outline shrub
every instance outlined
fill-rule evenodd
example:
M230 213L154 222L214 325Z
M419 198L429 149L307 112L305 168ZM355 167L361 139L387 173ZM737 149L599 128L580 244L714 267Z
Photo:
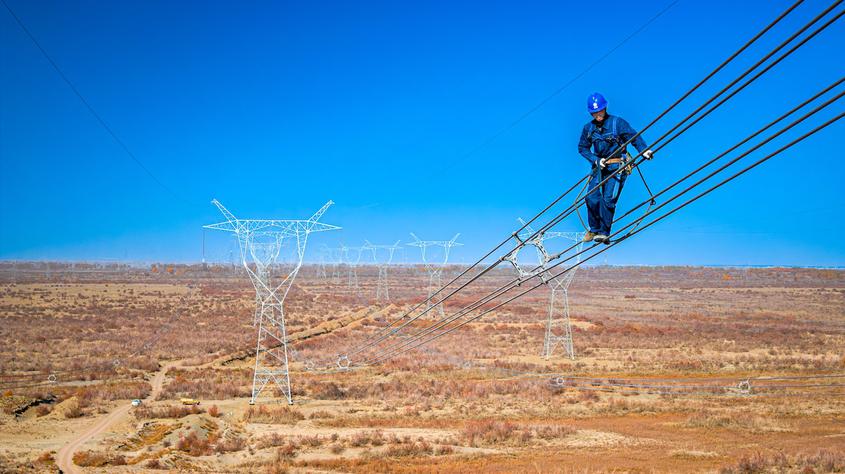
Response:
M334 418L333 414L327 411L321 410L312 413L308 418L311 419L327 419Z
M349 443L352 447L361 447L369 445L376 446L381 446L385 442L383 434L381 431L370 431L368 432L360 432L356 433L350 438Z
M452 446L446 445L439 445L441 446L437 446L434 450L434 454L439 456L440 455L448 455L454 453L454 449Z
M307 446L312 447L318 447L322 445L324 441L323 438L316 435L311 436L305 436L300 438L300 443Z
M567 426L559 425L543 425L539 426L533 426L533 435L539 438L547 440L563 438L575 433L575 429Z
M285 406L272 407L263 406L256 407L250 407L244 414L244 421L252 423L281 424L296 424L297 422L305 419L304 415L300 412Z
M478 421L469 421L462 432L463 437L470 445L475 446L480 443L491 444L507 442L515 435L518 428L516 424L506 421L484 420Z
M385 456L396 457L416 456L423 455L431 455L434 451L431 445L424 441L417 441L419 442L392 444L388 446L385 452Z
M221 440L216 443L214 450L218 453L234 452L243 450L246 446L246 440L238 436L233 436Z
M195 405L188 406L178 405L171 405L159 407L154 407L143 405L133 410L137 419L170 418L178 419L193 414L200 414L205 412L205 410Z
M328 400L337 400L347 398L347 391L342 388L337 384L333 382L329 382L324 384L316 384L312 388L314 398Z
M199 438L196 432L192 432L185 436L181 436L178 441L176 447L177 450L185 452L191 456L201 456L211 454L212 450L208 439L203 439Z
M838 451L833 451L822 449L810 454L805 453L788 456L780 452L767 454L759 452L744 456L733 466L724 467L720 470L720 474L744 474L768 472L800 472L804 473L825 472L845 472L845 453Z
M73 418L77 418L83 416L82 409L79 402L75 398L69 400L63 411L64 417L69 419Z
M269 447L277 447L282 445L288 442L288 438L284 436L277 433L271 433L263 437L258 440L256 444L258 449L263 449Z
M110 465L115 466L126 465L126 460L122 455L111 456L105 453L90 451L81 451L74 454L73 459L73 463L81 467L101 467Z
M278 448L277 453L277 460L286 460L294 458L297 454L298 448L297 443L289 442Z

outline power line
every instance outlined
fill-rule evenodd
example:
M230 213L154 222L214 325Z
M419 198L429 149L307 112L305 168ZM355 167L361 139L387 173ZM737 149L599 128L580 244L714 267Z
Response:
M840 115L802 136L754 164L692 199L678 206L669 212L655 219L642 228L635 231L632 235L638 233L726 183L747 171L840 119L844 114ZM840 93L839 95L800 118L758 146L746 152L710 175L693 185L638 219L643 219L709 178L752 152L775 137L790 129L842 97L844 93ZM491 294L471 305L455 315L450 316L451 320L445 320L430 327L414 336L416 338L424 337L426 331L430 333L442 327L504 294L516 286L510 286L509 288L501 287L497 294ZM427 343L460 327L543 285L542 281L535 286L480 314L423 342ZM615 240L612 244L569 267L555 276L561 275L609 249L625 239ZM541 271L537 275L548 272L577 256L597 247L593 246L561 261ZM407 348L412 341L406 341L398 347L389 348L385 352L393 351L399 353L418 347L421 343L409 348ZM632 223L614 233L616 235L627 227L634 224Z
M840 114L801 136L728 178L655 219L636 231L632 236L644 230L720 187L744 173L784 151L794 145L844 117L845 113ZM479 314L433 336L426 340L418 341L415 345L372 359L367 363L373 363L382 361L413 349L422 345L427 344L464 326L526 294L544 285L545 284L541 282ZM604 252L623 241L617 240L611 244L557 274L560 275ZM564 262L564 260L542 271L544 273L556 267Z
M34 44L44 57L51 65L60 77L70 88L95 119L112 138L132 161L144 171L155 183L174 197L181 200L182 198L153 174L151 170L133 153L127 145L106 122L63 71L23 22L20 18L12 9L5 0L0 0L18 25Z
M452 316L432 325L416 334L409 340L384 350L382 354L368 360L367 364L378 362L431 342L530 292L544 285L542 281L536 285L477 315L437 334L425 340L419 340L437 329L442 329L451 322L476 309L511 290L517 286L502 287ZM681 204L665 214L656 218L643 227L634 231L630 236L640 232L681 209L755 167L842 118L845 114L842 113L773 152L758 161L689 200ZM698 185L759 148L841 98L845 93L843 92L803 116L770 137L680 193L671 199L652 210L638 220L643 219ZM617 245L625 239L615 241L610 245L560 272L555 276L559 276ZM537 273L534 277L547 272L561 265L575 256L571 256ZM631 223L614 233L618 234L635 223ZM593 246L575 255L579 255L597 247Z
M652 145L652 150L656 151L678 138L680 133L673 136L663 143L664 139L690 119L766 61L840 4L844 0L837 0L750 67L713 96L656 140ZM783 59L793 53L811 39L841 17L845 12L840 12L838 15L814 31L789 50L756 74L722 100L717 103L685 127L682 132L686 131L726 102L740 91L770 70ZM586 196L623 171L623 167L619 169L604 179L593 188L585 193L585 197L577 201L571 206L547 223L539 232L544 231L560 222L565 218L573 213L582 202L586 202ZM636 168L645 160L641 151L632 159L632 167ZM619 152L646 130L644 129L618 148L613 154ZM653 124L655 120L647 128Z
M798 0L732 54L667 108L638 133L624 144L620 145L619 151L651 127L714 76L726 66L801 4L804 0ZM474 263L462 271L449 282L433 294L432 298L441 293L492 255L514 237L518 238L519 233L548 211L582 183L590 178L589 173L560 195L510 236L502 241ZM426 303L422 302L413 307L376 334L373 341L364 341L363 346L355 349L349 354L355 354L381 341L400 330L429 311L434 306L430 305L421 314L406 320L408 316ZM503 261L501 257L442 298L440 304L491 270ZM580 205L581 200L577 199L575 203L537 231L529 239L522 240L512 252L523 246L525 241L530 240L562 220L558 218L563 214L571 211L576 204ZM595 187L600 186L621 171L616 171ZM733 83L734 84L762 62L759 62ZM690 114L673 129L674 130L695 114ZM396 329L389 330L396 324L404 320L403 324ZM712 101L731 86L729 86L709 100ZM805 29L818 20L819 16L803 28Z

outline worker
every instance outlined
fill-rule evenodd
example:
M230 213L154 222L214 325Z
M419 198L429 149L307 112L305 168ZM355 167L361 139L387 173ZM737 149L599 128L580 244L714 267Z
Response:
M628 173L619 169L625 166L624 157L628 156L624 145L629 141L645 159L652 159L653 153L640 135L621 117L608 114L606 99L599 93L593 93L588 97L587 108L593 119L583 127L578 146L579 153L590 162L592 169L586 200L589 228L582 240L586 242L593 241L606 244L610 244L611 227L616 206ZM598 186L608 177L607 181Z

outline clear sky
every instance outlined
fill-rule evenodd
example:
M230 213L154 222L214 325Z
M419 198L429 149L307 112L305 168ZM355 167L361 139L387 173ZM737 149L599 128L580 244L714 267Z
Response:
M465 246L455 249L454 262L471 262L516 228L517 216L530 217L589 169L576 150L588 93L599 90L610 100L610 110L640 128L793 2L778 0L701 2L682 0L521 123L478 148L665 8L672 1L538 2L294 2L34 1L6 0L87 100L163 187L125 154L2 7L0 17L0 259L105 259L199 261L203 225L221 220L210 200L216 198L243 217L305 218L330 198L336 202L323 221L345 227L343 231L314 236L311 246L409 241L409 231L425 239L447 239L459 231ZM845 265L841 156L845 125L842 121L606 254L611 264L738 264ZM845 19L839 21L662 152L644 168L652 188L660 188L844 74ZM671 119L677 120L830 3L809 0ZM227 260L230 235L207 235L209 260ZM632 178L622 195L621 209L646 196L641 183ZM644 134L649 142L674 123L666 119ZM568 219L558 230L581 230L577 219ZM828 118L843 110L842 101L822 115ZM418 256L409 249L402 258L411 262Z

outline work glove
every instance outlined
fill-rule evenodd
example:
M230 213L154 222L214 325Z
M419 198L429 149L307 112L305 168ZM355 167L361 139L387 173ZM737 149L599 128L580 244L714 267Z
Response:
M606 165L606 159L604 158L600 158L598 161L598 165L600 169L604 169Z
M653 151L650 149L648 149L642 153L642 156L647 160L651 160L653 157Z

